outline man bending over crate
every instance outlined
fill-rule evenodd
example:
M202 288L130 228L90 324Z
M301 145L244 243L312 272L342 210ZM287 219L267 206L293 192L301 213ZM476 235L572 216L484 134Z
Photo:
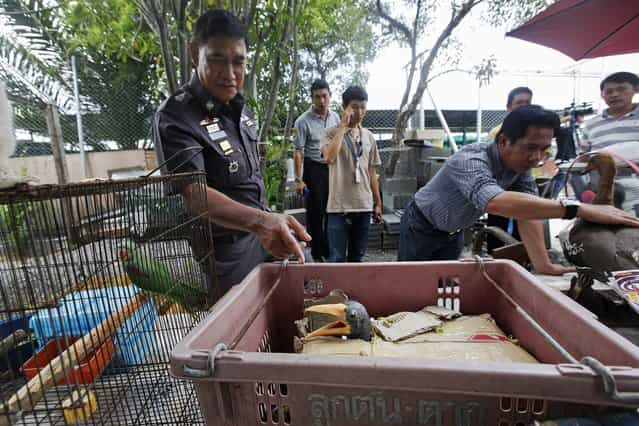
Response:
M569 200L558 201L540 198L530 170L546 158L545 152L549 148L555 131L559 126L559 118L555 113L534 105L517 108L509 113L494 141L482 142L469 145L450 157L434 178L418 191L407 207L401 221L398 259L402 261L421 260L453 260L458 258L463 244L463 229L470 227L485 212L518 219L520 234L536 273L558 275L575 269L551 263L545 248L542 223L535 219L554 218L570 219L578 217L591 222L639 227L639 219L612 206L581 204L577 201Z
M223 292L238 283L257 265L265 260L268 252L277 257L284 258L295 256L303 262L302 250L293 234L303 241L309 241L310 237L299 222L291 216L267 212L266 193L258 157L256 121L241 93L243 87L247 49L246 30L235 16L221 9L211 9L196 21L190 48L191 58L196 71L190 81L162 104L156 113L153 130L156 150L160 163L167 161L163 171L172 173L202 171L206 173L208 187L207 194L208 211L213 225L217 280ZM196 151L187 148L202 148L201 154L195 155ZM189 188L185 188L182 193L189 199Z

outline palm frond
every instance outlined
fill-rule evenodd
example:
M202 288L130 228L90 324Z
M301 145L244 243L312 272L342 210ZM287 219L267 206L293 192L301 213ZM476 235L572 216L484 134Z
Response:
M72 87L72 72L68 63L64 59L55 45L39 27L37 21L32 19L26 14L21 14L18 2L8 1L0 1L0 79L7 81L10 95L15 98L30 100L35 103L54 104L64 113L70 114L75 112L77 108Z

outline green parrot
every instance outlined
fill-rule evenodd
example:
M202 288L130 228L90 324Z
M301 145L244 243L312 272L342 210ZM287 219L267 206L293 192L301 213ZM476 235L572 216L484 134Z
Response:
M151 294L159 295L180 306L191 312L201 310L206 310L208 307L208 300L207 293L204 291L179 282L165 265L159 261L151 258L141 251L131 242L126 242L119 247L119 256L132 283L141 289Z

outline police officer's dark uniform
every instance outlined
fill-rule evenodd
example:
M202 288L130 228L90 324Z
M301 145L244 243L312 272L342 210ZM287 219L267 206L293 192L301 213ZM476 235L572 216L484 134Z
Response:
M162 162L186 147L203 147L202 155L197 155L182 165L188 158L193 156L193 151L184 151L166 164L164 171L176 172L205 171L207 179L207 184L232 199L245 205L266 211L266 193L258 159L256 123L253 115L246 106L242 96L238 95L226 105L210 96L195 73L190 82L163 103L155 115L153 131L158 160ZM215 248L217 279L223 293L232 286L238 283L257 265L266 259L267 254L254 234L226 228L213 224L213 237Z

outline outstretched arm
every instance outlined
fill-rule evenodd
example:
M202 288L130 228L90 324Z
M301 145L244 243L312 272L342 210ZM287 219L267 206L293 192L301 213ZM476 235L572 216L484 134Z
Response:
M304 258L301 246L293 235L293 232L301 241L310 241L311 237L297 220L291 216L287 215L267 212L250 207L235 201L211 187L207 187L207 212L210 220L222 226L230 228L255 233L265 249L276 257L283 258L294 256L303 262ZM183 194L190 205L195 206L199 200L195 197L199 197L197 184L192 184L184 189Z
M504 191L491 199L486 205L486 211L492 214L526 220L531 219L562 218L565 213L565 208L557 201L542 198L529 194L511 191ZM597 205L583 204L578 209L577 216L587 221L597 223L639 227L639 218L636 217L624 211L608 205Z

